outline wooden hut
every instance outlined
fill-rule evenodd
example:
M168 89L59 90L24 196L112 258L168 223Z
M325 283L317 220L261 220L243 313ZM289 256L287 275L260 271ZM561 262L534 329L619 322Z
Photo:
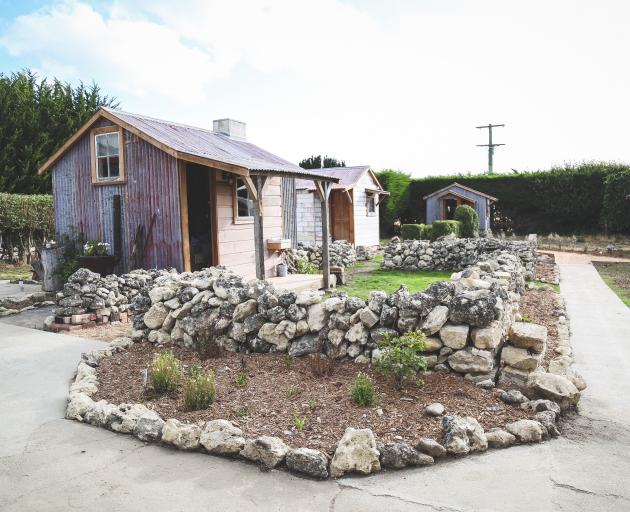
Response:
M231 119L215 120L212 130L193 127L108 108L100 108L39 170L39 174L50 171L52 175L56 230L59 235L81 232L86 238L109 242L117 259L116 272L123 272L133 268L175 268L181 271L195 270L212 265L222 265L246 277L272 277L280 257L281 240L295 235L295 178L316 180L313 185L324 199L328 198L330 187L338 179L312 171L308 171L248 142L245 136L245 124ZM324 201L322 211L327 220L328 201Z
M489 195L484 193L454 182L454 183L423 197L426 202L426 223L429 224L437 220L452 220L457 207L461 205L468 205L476 210L480 221L480 230L485 231L490 229L490 208L493 203L498 201L498 199Z
M370 247L380 244L379 227L379 203L382 197L390 194L384 190L374 172L367 166L317 168L317 172L339 180L332 188L330 199L330 216L331 235L333 240L345 240L355 245ZM321 201L312 181L299 179L296 182L297 195L296 218L298 241L313 243L318 243L322 241L321 220Z

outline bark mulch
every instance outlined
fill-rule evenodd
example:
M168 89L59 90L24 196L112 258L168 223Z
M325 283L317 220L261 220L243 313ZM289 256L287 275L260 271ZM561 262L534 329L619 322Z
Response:
M535 273L536 279L546 282L557 282L559 277L558 268L555 262L555 258L553 254L543 253L539 253L535 265Z
M347 427L370 428L380 441L399 441L413 444L421 437L441 438L441 418L427 417L423 407L434 402L441 402L449 414L474 416L485 429L503 426L509 422L528 417L530 413L504 403L489 390L480 389L457 374L430 373L424 376L425 384L422 388L410 383L401 391L397 390L390 379L375 372L367 366L347 361L337 362L331 377L314 376L310 357L297 358L289 364L281 354L244 354L226 353L220 357L200 361L197 352L174 346L174 354L186 365L197 365L216 371L217 393L215 402L205 410L189 412L183 410L180 392L159 396L143 386L143 373L159 350L149 343L138 343L128 350L102 360L98 370L99 390L95 400L104 399L112 403L142 403L155 410L165 419L174 418L190 423L204 422L214 419L228 419L237 425L250 437L265 435L278 436L291 446L302 446L317 449L331 455ZM365 408L357 406L350 398L352 381L361 370L373 378L378 391L378 405ZM306 418L307 426L300 432L294 425L295 417ZM247 385L240 388L236 381L240 371L247 373Z
M542 288L535 288L527 291L522 295L519 303L520 313L527 321L547 327L548 334L546 351L543 361L544 368L547 369L550 361L558 355L554 350L558 343L558 317L554 313L560 306L559 296L556 292Z
M112 341L117 338L122 337L130 337L132 333L133 327L132 319L129 322L100 325L93 327L68 331L59 331L63 334L95 340L106 341Z

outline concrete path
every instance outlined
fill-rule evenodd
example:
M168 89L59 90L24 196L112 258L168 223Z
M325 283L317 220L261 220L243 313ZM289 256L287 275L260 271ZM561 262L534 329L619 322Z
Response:
M13 284L6 280L2 280L4 281L0 281L0 298L13 297L18 297L18 298L37 292L41 292L42 288L40 284L23 284L21 288L19 284Z
M45 306L25 311L17 314L0 317L0 324L5 323L23 327L27 327L31 329L38 329L42 330L44 327L44 322L47 316L53 315L54 306Z
M630 508L630 416L627 405L630 394L630 317L589 264L561 267L563 293L567 297L578 367L591 386L585 393L580 417L563 425L563 438L534 446L522 446L403 472L385 472L366 478L345 478L338 481L315 482L278 471L262 473L253 465L199 454L188 454L141 443L135 439L62 419L65 391L80 353L89 342L0 324L0 388L0 511L65 511L73 509L132 511L144 510L161 511L421 511L626 511Z

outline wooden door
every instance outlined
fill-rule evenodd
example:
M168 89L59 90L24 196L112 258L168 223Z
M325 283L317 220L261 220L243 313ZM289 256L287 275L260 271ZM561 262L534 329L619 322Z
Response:
M340 190L333 190L330 195L330 201L331 231L333 240L345 240L354 243L352 226L353 222L352 205L346 193Z

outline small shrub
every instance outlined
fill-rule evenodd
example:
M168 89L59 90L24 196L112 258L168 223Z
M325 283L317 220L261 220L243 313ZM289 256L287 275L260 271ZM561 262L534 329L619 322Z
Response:
M293 356L286 354L288 355L285 355L284 359L286 366L290 368L294 363L295 362L295 358Z
M353 400L358 406L367 407L374 405L376 401L376 392L374 384L371 378L367 374L360 372L354 380L353 382L351 394Z
M421 370L426 370L427 366L426 360L421 354L426 346L426 338L424 334L420 332L410 332L398 337L392 337L387 334L379 344L379 348L383 349L382 355L375 364L376 370L385 375L390 375L394 376L395 385L399 390L403 387L405 380L411 377L416 377Z
M305 259L298 258L294 262L295 269L298 274L318 274L319 270L317 266L313 263Z
M149 374L154 390L159 393L164 393L172 391L176 389L181 379L182 373L182 367L180 362L175 356L171 350L164 350L155 356L149 369Z
M87 256L105 256L109 254L110 248L110 244L106 242L102 242L98 240L88 240L83 247L84 253Z
M403 224L401 228L401 235L404 240L420 240L422 232L422 224Z
M235 415L240 418L244 418L244 417L248 416L249 412L247 407L241 407L235 411Z
M530 323L531 321L528 315L522 315L521 321L525 323Z
M294 425L296 429L296 430L301 431L306 427L308 423L308 419L306 417L294 416Z
M480 224L479 217L475 209L467 205L459 205L454 212L454 220L461 222L461 236L465 238L475 238L479 236Z
M309 398L308 401L308 406L311 411L314 411L317 407L317 400L314 398Z
M432 225L431 236L431 240L435 240L440 237L453 233L456 237L460 237L461 228L460 227L461 225L459 221L453 220L445 220L443 221L434 221Z
M190 411L204 409L214 402L216 394L216 384L214 372L211 370L205 371L199 367L193 366L190 370L190 374L184 384L183 395L184 409Z
M287 393L287 398L292 398L297 395L299 391L299 387L295 386L292 386L288 388Z
M243 388L247 386L247 383L248 379L247 375L244 371L240 371L237 376L236 378L236 382L237 386Z

